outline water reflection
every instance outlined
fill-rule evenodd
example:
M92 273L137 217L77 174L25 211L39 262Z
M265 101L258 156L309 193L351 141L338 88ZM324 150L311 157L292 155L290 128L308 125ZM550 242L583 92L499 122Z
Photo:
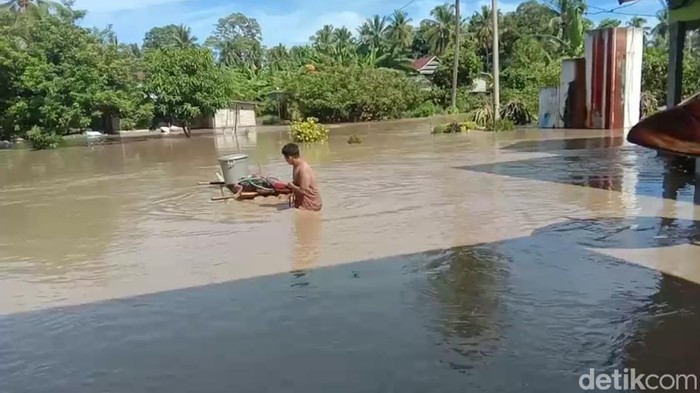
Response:
M293 264L293 272L298 273L305 272L314 267L320 255L321 249L322 220L320 214L316 212L294 211L294 226L295 242Z
M632 366L647 372L699 372L700 354L693 333L700 329L700 287L590 250L591 227L605 230L610 223L603 221L581 226L551 226L522 238L314 269L314 286L307 286L302 297L298 287L288 285L287 275L273 275L66 308L0 316L0 391L75 393L101 391L201 391L202 386L213 392L291 391L296 392L411 391L463 392L466 386L477 392L514 392L576 391L579 376L590 368L608 371ZM309 265L319 231L297 232L300 267ZM648 231L631 231L637 241L618 239L619 245L632 247L649 241ZM312 224L300 216L298 223ZM259 371L273 368L274 374Z
M439 302L438 315L433 324L443 339L442 344L456 356L448 356L450 367L457 370L471 369L497 350L497 344L503 334L505 310L502 306L504 292L508 284L508 259L497 252L497 246L484 245L473 247L466 247L438 252L438 257L426 266L427 280L430 284L430 298Z
M663 275L658 284L657 292L650 296L647 303L630 316L634 330L623 337L617 353L612 354L613 358L621 357L620 367L635 368L637 373L676 374L692 374L700 378L700 338L695 333L700 324L700 287L689 285L681 279Z
M544 152L555 155L520 160L459 167L461 169L543 181L561 183L618 192L623 194L612 194L608 197L620 199L618 202L633 214L635 202L630 196L651 196L698 203L700 197L695 190L695 176L680 169L667 157L659 156L654 151L636 146L624 146L621 138L591 138L517 142L502 149L532 152Z

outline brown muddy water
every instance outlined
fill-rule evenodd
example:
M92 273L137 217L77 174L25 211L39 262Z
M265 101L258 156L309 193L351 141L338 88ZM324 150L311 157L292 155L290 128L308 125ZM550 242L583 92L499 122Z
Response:
M243 137L218 134L185 139L136 140L40 152L0 151L0 392L468 392L579 392L578 377L592 367L602 372L633 367L639 373L700 373L700 201L693 177L669 171L664 160L648 150L624 144L621 137L597 131L521 131L507 134L429 135L429 122L402 121L335 128L328 144L304 147L303 152L317 171L325 206L321 216L287 210L285 201L272 199L226 203L209 201L219 190L195 184L215 177L217 156L241 151L249 154L252 170L287 178L290 171L278 153L286 139L283 131L259 131ZM351 146L345 141L352 132L360 135L365 143Z

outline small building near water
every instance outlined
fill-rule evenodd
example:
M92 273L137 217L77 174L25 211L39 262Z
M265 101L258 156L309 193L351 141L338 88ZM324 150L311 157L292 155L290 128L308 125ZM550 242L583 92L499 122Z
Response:
M256 126L256 116L255 111L257 103L246 101L231 101L229 107L218 109L214 114L206 115L194 120L190 126L194 129L201 129L205 128L218 129L229 129L248 128Z
M255 111L257 103L248 101L232 101L229 107L217 110L215 114L208 119L210 121L209 128L219 129L228 128L234 129L240 127L256 127L256 116Z

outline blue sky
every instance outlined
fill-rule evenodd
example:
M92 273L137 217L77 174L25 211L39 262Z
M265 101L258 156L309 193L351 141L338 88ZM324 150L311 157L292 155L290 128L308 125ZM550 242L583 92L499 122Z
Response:
M141 43L145 32L155 26L183 23L191 27L195 35L202 41L209 35L218 19L234 12L241 12L258 20L262 28L264 44L270 46L280 43L288 45L305 43L311 35L325 24L347 27L354 31L364 19L375 14L386 15L410 2L409 0L202 0L78 0L75 7L89 11L82 24L88 27L102 27L112 24L121 42L130 43L134 42ZM415 25L428 16L431 9L445 0L415 0L405 8ZM597 20L607 17L615 17L625 20L629 15L602 13L600 9L608 10L618 7L616 0L589 0L591 11L597 13L588 17ZM660 7L659 0L639 0L633 4L617 10L628 14L654 14ZM490 0L470 0L461 2L463 13L469 15L484 4L490 4ZM521 1L515 0L499 0L499 8L503 11L513 11ZM654 18L646 17L651 23Z

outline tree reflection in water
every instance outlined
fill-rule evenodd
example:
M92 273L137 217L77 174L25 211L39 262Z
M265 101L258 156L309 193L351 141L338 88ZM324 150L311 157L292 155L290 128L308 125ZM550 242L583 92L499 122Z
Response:
M471 247L462 247L444 251L437 255L433 253L436 258L426 266L427 274L426 279L428 283L425 290L433 302L437 302L436 313L433 322L433 328L439 332L445 346L457 356L449 356L450 366L456 369L469 369L496 350L504 321L502 317L504 310L501 299L507 283L508 273L506 266L508 260L498 252L496 245L482 245Z

